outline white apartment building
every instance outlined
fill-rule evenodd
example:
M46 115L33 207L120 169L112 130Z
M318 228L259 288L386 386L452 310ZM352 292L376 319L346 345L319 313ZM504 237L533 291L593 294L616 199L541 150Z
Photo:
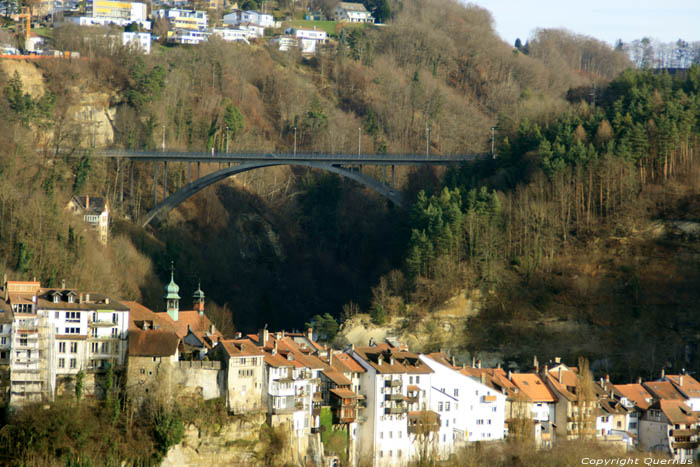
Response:
M435 414L429 410L426 398L430 391L430 379L433 372L416 354L394 348L386 344L376 346L360 347L350 350L349 354L366 370L360 376L361 393L365 396L367 405L365 419L359 429L359 440L361 452L358 462L368 462L376 466L405 466L417 453L417 449L421 442L421 426L426 428L431 445L435 435Z
M161 18L165 18L168 22L171 28L176 30L180 29L194 31L206 31L208 24L208 17L206 12L202 11L179 9L161 9L153 11L153 16L154 20Z
M147 19L147 8L145 3L124 1L104 0L94 0L86 2L86 15L77 17L66 17L64 20L74 22L80 25L105 25L114 24L122 27L135 22L145 29L151 30L151 23Z
M151 50L151 43L152 41L150 33L130 32L121 32L122 45L124 46L133 47L134 49L142 51L145 54L150 54Z
M180 29L175 31L168 31L167 41L182 44L196 45L202 42L207 41L211 33L207 31L203 31L189 30Z
M486 383L485 378L477 380L459 372L458 368L452 366L444 353L421 355L421 359L434 371L431 377L431 387L428 399L431 410L437 412L440 417L440 428L438 444L441 458L446 458L461 444L465 442L502 440L504 436L506 405L506 395Z
M90 196L73 196L65 208L75 215L82 216L84 222L89 225L98 232L99 239L102 244L106 245L108 238L110 218L110 210L109 203L105 198ZM149 52L150 50L150 34L149 36Z
M328 42L328 36L326 32L322 30L312 29L293 29L293 34L297 41L302 53L307 54L315 53L318 45Z
M260 26L264 28L269 28L278 27L272 15L267 14L251 10L243 11L237 10L223 16L223 23L229 25L238 25L244 23L249 23Z
M108 365L124 365L127 346L127 337L129 308L101 294L81 294L64 287L58 289L42 288L38 282L7 281L4 285L4 306L1 343L11 325L9 342L10 404L53 399L81 371L91 374L104 371ZM95 390L94 385L86 384L86 394ZM11 324L5 324L10 315L12 319Z

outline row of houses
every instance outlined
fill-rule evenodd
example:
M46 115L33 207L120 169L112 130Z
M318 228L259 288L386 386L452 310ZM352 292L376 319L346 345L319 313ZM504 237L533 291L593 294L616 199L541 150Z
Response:
M44 288L36 281L4 281L0 306L0 385L10 405L53 400L57 395L72 393L78 373L83 373L86 397L101 397L98 381L110 367L125 370L127 390L138 397L173 397L222 398L232 413L265 412L270 425L287 427L300 463L315 457L324 429L341 430L347 434L346 454L351 466L365 461L375 465L405 465L427 455L446 460L467 443L498 441L510 437L532 439L539 448L548 448L558 441L587 437L628 450L636 448L666 453L681 462L697 456L700 402L700 384L690 374L662 375L659 380L615 385L605 377L597 381L556 359L541 367L536 360L531 371L516 373L499 368L482 368L478 362L461 366L445 353L417 354L393 339L361 347L329 348L315 341L312 328L304 332L271 332L266 329L225 339L207 317L204 292L199 288L192 294L193 310L180 310L180 292L172 274L164 295L165 312L153 312L139 303L114 299L98 293L83 293L66 287ZM329 413L330 425L321 421Z

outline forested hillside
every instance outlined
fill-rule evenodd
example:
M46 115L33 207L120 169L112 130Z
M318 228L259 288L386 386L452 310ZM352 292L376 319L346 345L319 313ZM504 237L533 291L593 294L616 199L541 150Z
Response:
M42 90L31 90L21 74L0 72L0 132L8 137L0 147L1 264L8 276L94 289L143 302L158 311L170 260L174 260L185 305L200 279L215 319L222 329L299 328L313 316L329 312L337 318L367 309L378 323L390 316L404 316L409 324L454 294L475 288L484 290L485 309L454 343L472 352L498 351L507 359L525 361L534 353L585 354L595 360L607 356L614 371L656 370L661 362L682 365L696 332L687 313L696 283L695 241L644 235L651 219L680 219L679 202L692 208L682 216L695 221L698 69L673 77L634 70L623 52L594 39L553 30L540 30L523 51L502 42L494 33L490 13L477 7L441 0L394 3L385 27L344 27L312 58L259 44L249 46L212 40L198 47L155 47L151 56L141 56L106 42L102 31L64 25L53 33L56 48L82 52L83 61L46 60L26 65L41 74ZM363 153L424 152L429 131L431 155L490 151L493 126L497 159L449 171L401 170L398 180L409 202L405 211L339 177L302 169L278 168L255 171L209 188L186 202L157 227L145 231L131 223L152 206L153 176L150 165L136 166L135 199L121 203L120 171L126 167L91 156L88 148L97 140L96 125L78 117L74 104L89 95L102 103L115 148L156 149L281 152L292 151L296 131L298 151L356 152L360 128ZM104 249L63 208L73 193L106 196L117 210L110 243ZM652 360L636 363L624 353L638 350L640 332L656 349ZM186 182L186 166L169 164L169 193ZM380 170L364 168L381 179Z

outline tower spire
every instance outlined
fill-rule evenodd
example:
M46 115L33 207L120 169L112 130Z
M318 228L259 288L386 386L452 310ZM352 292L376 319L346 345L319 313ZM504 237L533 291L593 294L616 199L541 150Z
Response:
M204 314L205 300L205 296L201 288L201 279L198 283L198 289L194 293L193 297L194 301L194 306L195 310L199 312L200 316Z
M174 281L174 263L171 259L171 280L169 284L165 287L165 294L164 298L166 302L166 311L175 322L177 322L179 317L179 302L180 298L179 293L179 287Z

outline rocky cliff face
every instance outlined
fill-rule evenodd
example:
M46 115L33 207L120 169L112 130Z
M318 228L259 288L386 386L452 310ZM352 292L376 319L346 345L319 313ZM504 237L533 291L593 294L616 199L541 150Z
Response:
M256 453L260 451L260 426L265 423L265 414L257 414L243 417L236 421L221 425L216 424L209 427L199 428L193 424L187 425L182 442L171 448L161 465L167 467L199 466L203 465L214 466L245 466L256 465L257 461Z

